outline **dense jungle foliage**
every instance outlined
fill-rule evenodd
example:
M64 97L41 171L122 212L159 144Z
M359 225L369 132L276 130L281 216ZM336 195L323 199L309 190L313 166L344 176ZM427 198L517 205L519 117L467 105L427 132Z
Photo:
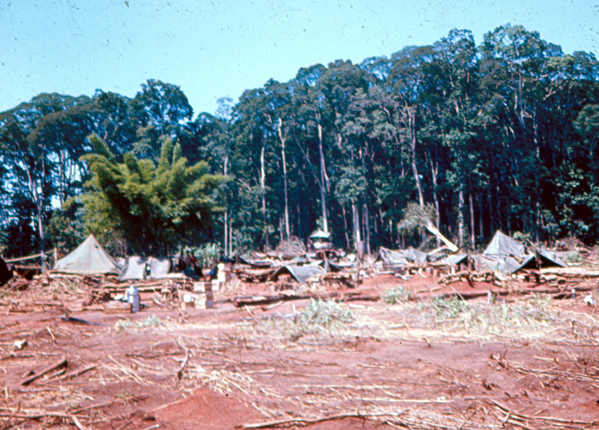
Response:
M409 203L431 213L437 229L463 247L475 248L487 242L497 228L509 234L519 232L537 242L572 236L593 244L599 238L599 65L593 53L577 52L570 54L520 26L505 25L487 33L478 47L469 31L456 29L431 46L409 46L388 57L371 57L358 64L340 60L299 69L296 77L286 82L269 81L262 87L245 91L235 105L231 99L221 99L216 114L200 113L196 118L186 96L178 86L149 79L133 99L99 89L92 97L43 94L0 114L0 246L5 256L24 255L57 246L69 250L91 231L114 253L170 253L183 244L194 246L207 241L219 242L228 254L273 247L294 235L304 240L317 227L331 231L335 245L350 248L363 240L368 250L419 244L425 236L407 234L398 228Z

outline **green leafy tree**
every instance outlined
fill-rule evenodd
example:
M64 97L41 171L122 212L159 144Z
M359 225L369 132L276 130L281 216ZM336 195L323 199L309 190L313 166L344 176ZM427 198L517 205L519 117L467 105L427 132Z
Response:
M82 157L88 164L93 178L85 184L89 190L82 198L84 205L86 227L100 239L115 229L126 242L129 251L141 255L163 256L175 251L180 244L197 244L211 229L213 212L219 209L213 202L212 193L225 176L209 174L208 164L204 160L188 167L187 159L181 156L181 148L169 139L164 141L158 165L147 159L138 159L130 153L125 154L120 163L98 136L92 134L89 138L97 152Z

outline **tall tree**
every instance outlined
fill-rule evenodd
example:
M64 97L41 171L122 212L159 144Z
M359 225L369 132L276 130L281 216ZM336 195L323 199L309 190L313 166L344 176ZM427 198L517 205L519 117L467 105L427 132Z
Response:
M186 158L181 156L181 146L173 144L171 140L166 140L163 145L160 159L156 167L151 160L136 159L131 153L126 153L121 164L97 135L91 135L90 140L96 150L96 154L90 154L83 157L92 172L92 178L87 184L89 191L83 197L85 215L88 229L101 237L110 229L116 229L126 240L130 251L140 255L164 256L174 252L180 244L195 245L211 228L213 210L217 209L213 201L212 192L224 178L218 175L209 175L207 162L200 162L188 167Z

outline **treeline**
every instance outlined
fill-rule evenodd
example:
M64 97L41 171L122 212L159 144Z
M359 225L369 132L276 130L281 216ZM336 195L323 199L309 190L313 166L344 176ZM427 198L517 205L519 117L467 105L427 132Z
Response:
M196 240L218 241L227 253L275 247L280 240L295 236L305 239L317 226L331 231L335 245L350 248L362 240L370 251L379 246L396 247L421 243L422 235L411 236L397 228L410 202L429 212L440 231L463 247L474 248L486 242L497 228L509 234L520 232L537 242L570 236L595 244L599 235L599 167L597 149L599 141L599 65L593 53L564 54L560 47L519 26L504 26L487 33L478 47L469 31L455 30L431 46L407 47L389 57L372 57L357 65L345 60L303 68L289 82L268 81L263 87L245 91L235 105L223 98L215 115L200 113L194 120L192 108L180 87L150 79L133 99L99 90L92 97L43 94L0 115L0 176L2 180L0 244L6 255L24 255L42 247L72 247L90 230L120 253L130 252L122 233L91 224L81 197L91 174L84 155L93 151L89 136L95 133L120 161L127 152L158 164L163 144L171 138L191 165L205 159L212 173L229 177L210 193L214 215L207 218ZM180 242L190 241L184 233Z

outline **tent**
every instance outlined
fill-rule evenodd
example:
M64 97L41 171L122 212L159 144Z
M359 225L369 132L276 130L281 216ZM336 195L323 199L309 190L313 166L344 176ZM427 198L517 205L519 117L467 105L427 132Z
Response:
M103 248L91 234L84 242L79 245L75 250L65 257L55 262L54 270L61 272L86 275L97 274L120 274L122 271L122 266L117 263Z
M302 266L288 265L280 268L272 275L271 280L276 281L280 275L286 274L290 274L294 279L302 285L306 283L307 279L317 274L326 273L326 272L322 267L318 266Z
M486 255L474 255L472 257L478 270L483 271L499 271L505 273L512 274L519 270L523 260L505 256L497 255Z
M456 265L456 266L467 261L468 257L468 254L457 254L453 255L447 255L443 256L437 260L437 263L441 263L451 265Z
M13 275L12 271L8 269L8 267L2 257L0 257L0 285L2 285L12 279Z
M132 257L128 257L125 261L123 270L118 279L122 281L126 280L145 279L159 279L168 277L171 270L171 258L159 258L151 257L147 258L136 256Z
M525 269L538 269L548 267L567 267L566 263L562 261L560 257L554 252L543 249L537 252L540 260L541 268L538 264L535 255L526 255L524 261L510 273L514 273L520 270Z
M513 256L520 257L524 256L525 248L522 243L498 231L496 231L495 235L483 253L483 255L504 256Z
M427 262L428 254L424 252L411 248L404 250L392 250L382 247L379 251L379 255L378 259L382 260L384 263L391 264L400 265L411 263L423 263Z
M523 244L502 233L498 230L483 254L473 257L479 270L497 270L509 274L513 274L523 269L540 269L535 254L525 254L525 248ZM542 267L564 267L568 266L561 260L558 253L542 248L535 251L538 255Z

